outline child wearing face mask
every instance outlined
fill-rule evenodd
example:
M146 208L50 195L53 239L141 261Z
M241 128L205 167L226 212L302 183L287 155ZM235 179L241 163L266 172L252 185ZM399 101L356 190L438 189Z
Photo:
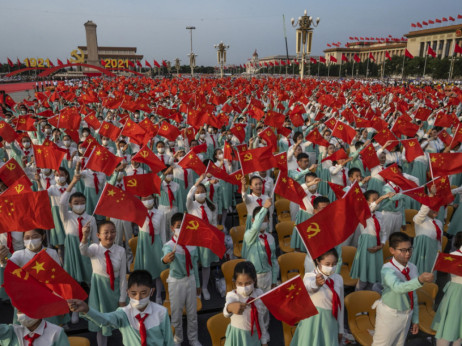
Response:
M12 255L9 260L11 261L20 267L22 267L27 263L38 253L43 249L45 249L48 255L60 265L62 265L56 250L49 248L44 247L43 243L46 238L46 234L45 230L39 229L34 229L23 233L23 239L25 248L22 250L15 251ZM68 314L47 318L47 321L58 324L63 324L68 323L70 319ZM14 316L13 321L16 321L16 316ZM3 258L3 263L6 263L4 259Z
M5 345L22 345L45 346L68 346L69 344L68 338L63 328L44 319L34 319L19 311L17 314L19 325L15 324L5 325L7 324L0 324L0 344Z
M174 342L180 346L183 341L183 327L182 318L183 308L186 308L187 326L187 335L190 345L195 346L200 346L198 339L197 312L197 295L201 294L200 282L198 272L198 249L194 246L185 246L177 244L177 240L180 232L181 225L183 218L183 214L177 213L172 216L170 228L173 234L172 239L165 244L162 249L163 253L162 262L169 265L168 289L170 301L172 325L175 329Z
M169 154L166 153L165 144L163 141L158 141L156 144L156 148L157 152L156 156L166 165L171 165L173 162L173 157Z
M266 232L268 225L268 210L272 203L268 198L264 203L262 207L258 207L253 210L252 219L252 226L245 231L242 250L242 257L251 262L255 266L258 280L258 287L265 292L276 286L279 270L279 266L276 255L276 248L275 241L272 235Z
M118 306L125 307L127 295L126 266L126 256L124 248L114 243L116 236L116 231L115 224L110 221L104 221L98 225L97 235L100 241L99 244L95 243L89 245L90 225L84 226L82 239L80 243L80 252L82 256L88 256L91 260L92 268L91 285L89 297L89 303L90 307L102 313L115 311ZM98 346L107 346L107 337L112 335L112 328L105 326L101 328L90 321L88 327L91 332L97 332L97 338Z
M54 228L50 229L49 236L49 244L54 247L58 247L59 251L58 252L62 262L64 259L63 255L64 251L64 244L65 234L62 221L60 217L59 210L59 202L62 195L67 189L69 181L69 175L68 171L64 168L60 167L59 170L54 172L54 176L55 184L51 185L47 190L51 202L53 221L54 219ZM38 191L43 190L43 186L40 180L36 174L36 179L38 186ZM75 192L75 188L72 189L71 194Z
M205 186L201 183L205 178L205 174L202 174L193 187L192 187L187 196L186 205L188 213L201 219L216 227L216 207L207 197L207 192ZM221 260L210 249L202 247L198 247L199 261L202 266L202 293L205 300L210 300L210 294L207 288L210 276L210 267L211 263Z
M344 331L344 300L343 279L339 274L335 274L339 256L335 249L332 249L315 259L315 270L305 274L303 281L313 303L318 310L318 314L310 317L301 321L297 327L291 342L291 346L304 345L339 345L342 339Z
M70 137L71 136L65 135L62 142L61 148L65 150L66 154L63 159L61 163L61 167L68 169L72 171L73 165L73 159L78 153L78 151L72 141Z
M261 206L269 199L268 195L262 193L263 189L263 184L262 179L258 176L252 176L250 179L250 188L252 192L250 195L246 191L246 181L244 176L241 180L241 190L242 198L247 208L247 212L246 229L250 229L252 226L252 218L253 210L257 207ZM271 218L271 212L270 214L270 220Z
M236 265L234 270L233 279L236 289L227 293L225 306L223 312L224 316L231 319L226 331L226 339L225 346L239 345L254 346L266 345L270 340L270 336L266 327L264 327L265 323L263 316L267 313L267 309L260 299L249 304L247 303L264 293L257 287L257 274L255 268L251 262L245 262L241 262Z
M358 282L356 286L356 290L364 290L368 288L372 289L372 284L381 282L380 270L383 264L383 258L382 249L387 239L382 227L381 217L381 213L375 211L384 199L392 197L392 193L379 197L379 193L373 190L369 190L364 194L365 198L368 203L371 213L371 217L366 221L367 225L365 228L360 224L358 226L361 233L359 237L357 249L350 274L351 278L359 278Z
M123 307L119 307L115 312L102 313L90 308L84 301L78 300L68 300L69 307L71 311L78 313L80 312L82 317L101 327L107 327L118 329L122 335L124 345L137 345L146 346L151 345L174 346L169 315L166 308L149 300L155 290L152 285L152 278L148 272L144 270L136 270L129 275L127 293L131 303Z
M103 172L99 172L89 169L85 169L80 170L80 165L78 165L76 171L80 171L80 176L84 186L83 194L85 195L86 199L86 212L93 215L98 201L101 193L107 180L107 176ZM99 220L103 220L106 219L102 216L97 215L96 218Z
M103 147L107 149L113 154L115 154L115 147L112 141L107 137L103 136L101 140L101 143Z
M59 207L60 215L66 235L64 242L64 269L78 282L84 282L90 285L91 277L91 263L89 258L81 255L80 250L80 243L83 237L83 228L89 224L91 235L86 238L90 238L92 243L98 244L97 230L95 218L85 212L86 197L81 193L77 192L72 193L74 187L80 178L80 174L76 173L73 179L65 191L61 196ZM78 323L78 314L73 314L72 319L72 323Z
M48 190L51 186L56 184L55 176L54 175L53 170L48 168L43 168L45 169L37 169L36 174L34 177L37 183L37 186L39 186L39 182L43 189Z
M164 218L166 222L166 230L169 226L168 221L172 215L178 212L178 205L185 202L180 201L179 190L179 184L173 181L173 166L169 166L163 170L162 175L161 189L158 210L164 213Z
M162 304L161 292L162 290L162 282L160 278L160 273L168 267L159 260L162 256L162 248L167 240L167 236L165 227L166 223L164 213L156 209L154 205L154 195L149 195L151 196L142 197L141 200L147 210L147 216L143 226L139 229L136 254L134 268L136 270L147 270L155 280L156 286L156 301L158 304Z
M218 224L223 225L226 231L225 223L227 216L228 211L233 205L233 185L225 181L220 179L219 181L220 191L220 197L221 204L217 210L218 216ZM222 149L219 148L215 150L213 158L214 163L217 167L222 169L225 173L230 174L233 172L232 165L228 160L224 159L224 155Z
M125 171L126 175L129 176L143 174L147 173L145 169L142 167L141 167L140 163L135 161L131 161L129 165L126 166ZM137 154L135 153L134 152L132 156L134 156Z

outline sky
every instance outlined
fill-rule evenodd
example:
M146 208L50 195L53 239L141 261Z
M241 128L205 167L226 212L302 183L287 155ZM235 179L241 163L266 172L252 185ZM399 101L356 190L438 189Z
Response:
M80 45L86 45L84 23L90 19L97 24L98 45L103 46L122 46L137 47L137 52L149 61L166 59L172 61L177 57L185 64L189 64L190 38L185 26L195 26L193 33L193 49L197 56L196 65L217 65L217 55L214 46L222 41L230 47L227 54L227 64L244 64L256 49L260 58L286 53L283 24L284 14L288 43L289 55L295 54L295 29L291 26L290 18L302 16L305 9L313 18L320 17L319 26L314 29L312 55L320 55L328 43L341 41L344 46L350 36L401 37L410 31L410 23L462 14L462 0L323 0L313 1L289 0L165 0L42 0L38 1L24 0L7 1L0 0L0 62L4 63L8 57L14 61L18 58L22 60L28 57L59 59L64 60L71 57L69 53ZM454 22L462 26L462 19Z

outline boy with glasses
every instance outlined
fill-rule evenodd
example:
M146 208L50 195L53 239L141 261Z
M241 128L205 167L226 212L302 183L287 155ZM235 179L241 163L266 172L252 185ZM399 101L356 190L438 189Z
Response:
M412 254L412 243L410 237L406 234L401 232L397 232L390 235L389 239L390 251L393 257L388 263L384 264L381 271L382 283L384 287L381 300L375 302L373 308L377 309L375 332L373 339L373 346L397 345L396 346L404 345L408 331L412 323L411 334L418 334L419 313L416 290L421 287L426 282L432 282L434 278L432 273L423 273L419 275L416 266L409 262Z

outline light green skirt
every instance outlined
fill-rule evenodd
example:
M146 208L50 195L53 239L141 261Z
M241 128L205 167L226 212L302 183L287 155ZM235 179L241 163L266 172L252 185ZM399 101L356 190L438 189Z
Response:
M437 331L436 336L437 339L444 339L448 341L455 341L458 339L462 338L462 310L459 305L462 301L462 284L458 284L453 282L448 282L443 290L445 294L439 306L432 323L432 329Z
M149 234L145 232L140 231L138 234L138 240L135 261L134 270L140 270L140 269L149 271L153 278L157 278L160 277L160 273L164 270L168 268L168 266L162 263L161 258L163 257L162 248L162 242L160 236L156 234L154 238L154 242L155 243L151 244L151 238Z
M63 267L67 273L73 277L77 282L84 282L90 285L92 269L90 258L85 256L81 255L79 247L80 244L79 237L74 235L66 235L64 244L65 248L64 255L64 263Z
M298 324L290 345L293 346L299 346L303 345L310 346L338 346L338 339L339 329L338 322L333 315L331 310L317 308L318 314L303 320Z
M358 241L358 247L355 255L350 274L351 278L359 278L360 281L372 283L381 283L381 269L383 265L383 257L382 250L380 250L375 253L371 253L366 249L377 246L377 240L376 236L369 234L361 234Z
M418 273L430 272L432 270L438 251L439 245L437 239L432 239L424 235L414 237L413 248L413 252L410 261L411 263L415 264L418 270Z
M251 332L246 330L240 329L229 324L226 331L226 339L225 346L260 346L261 344L260 339L259 341L257 330L254 331L253 335L251 335Z

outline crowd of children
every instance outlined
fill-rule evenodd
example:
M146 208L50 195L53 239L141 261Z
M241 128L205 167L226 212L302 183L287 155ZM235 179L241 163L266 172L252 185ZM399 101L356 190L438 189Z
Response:
M456 128L439 129L435 123L439 109L446 109L460 119L462 103L450 103L451 98L435 86L431 90L442 94L425 122L413 116L410 121L419 128L416 134L424 154L408 162L400 140L379 144L375 126L357 127L356 136L348 143L324 122L332 118L337 121L352 122L344 110L354 110L356 117L376 118L392 129L404 112L402 102L407 103L406 114L413 114L426 105L422 97L430 97L430 90L355 85L363 91L372 90L366 100L351 92L353 82L326 83L315 81L309 86L290 80L295 91L288 91L283 81L268 79L255 80L255 87L243 80L238 84L229 80L223 86L211 79L171 81L165 84L150 80L117 78L112 80L93 79L75 86L58 83L55 90L62 96L52 101L27 101L3 108L4 123L13 125L19 137L11 142L2 137L0 169L11 157L17 161L33 184L33 191L48 191L54 224L52 229L0 233L0 284L8 260L21 267L43 249L89 292L88 302L72 299L68 301L71 314L36 320L15 309L13 325L0 325L0 345L68 345L63 328L82 319L88 320L88 331L95 332L98 346L106 346L114 328L120 330L125 345L182 345L185 334L190 345L199 346L197 306L199 298L205 301L218 294L210 281L211 269L224 261L235 258L229 230L236 224L237 203L245 205L241 259L234 269L233 290L227 292L223 315L230 319L225 345L266 345L271 342L270 313L258 297L281 283L278 257L281 253L275 230L280 214L275 212L275 202L280 198L274 191L280 167L240 175L237 185L208 173L200 174L179 164L189 151L194 150L205 166L213 164L229 176L241 168L240 152L274 145L264 133L269 125L280 135L273 152L286 153L286 175L299 184L305 193L302 205L291 201L287 216L294 226L289 244L295 252L305 253L303 283L319 314L298 322L291 345L336 345L343 342L346 329L343 280L341 274L343 246L354 246L356 251L349 276L357 281L355 291L372 290L382 293L373 306L377 313L373 345L403 345L409 333L419 333L419 315L417 289L436 280L433 268L438 252L447 251L462 257L462 208L458 206L462 174L450 175L451 193L455 198L449 214L447 204L435 210L408 197L402 187L378 174L395 163L404 177L421 186L434 179L428 160L428 153L456 153L462 150L459 142L444 143L439 135L443 131L455 135ZM147 123L154 127L168 121L182 131L175 139L155 132L145 143L166 167L157 174L160 180L159 193L140 197L148 215L141 227L121 219L94 214L106 182L125 190L124 177L150 173L150 167L133 159L142 146L130 137L121 135L112 141L84 119L90 114L100 123L106 122L122 128L129 118L137 124ZM358 181L371 213L364 226L359 224L354 234L317 258L311 258L295 226L320 213ZM462 298L462 278L452 274L433 322L438 345L460 345L462 334L462 315L457 306ZM208 248L177 244L183 218L186 212L225 232L228 249L224 258L219 258ZM122 160L111 176L85 167L88 157L84 144L90 136ZM88 94L90 90L102 99L150 97L151 111L110 107L104 102L81 103L80 98L64 98L65 93ZM33 146L46 143L68 151L58 171L37 168ZM76 137L63 128L52 126L42 114L48 110L57 114L76 105L83 119ZM197 103L203 102L211 116L227 114L227 122L218 127L209 121L195 124L191 117L206 110L200 106L193 110L191 100L178 91L179 86L197 89ZM322 95L316 93L301 97L304 88L314 91L329 89L329 94L347 100L339 105L326 105ZM363 149L369 146L376 151L378 162L373 168L368 165ZM20 130L18 118L29 114L36 129ZM440 192L431 182L426 187L426 198L438 197ZM319 132L324 145L307 139L314 129ZM282 115L280 125L266 121L275 111ZM416 209L412 222L406 225L405 210ZM383 247L388 248L392 256L384 264ZM406 101L392 98L398 92L406 93ZM345 151L346 157L329 157L341 149ZM168 309L163 306L163 291L169 296ZM249 93L238 93L239 84L248 87ZM164 288L160 274L169 268ZM0 193L9 187L0 179ZM8 297L0 287L0 299L7 301ZM255 117L256 107L267 117ZM186 316L186 334L183 333L183 312ZM300 115L301 121L296 124L294 114ZM450 240L444 249L443 237ZM186 129L192 129L193 136L187 135ZM416 233L409 236L411 225Z

